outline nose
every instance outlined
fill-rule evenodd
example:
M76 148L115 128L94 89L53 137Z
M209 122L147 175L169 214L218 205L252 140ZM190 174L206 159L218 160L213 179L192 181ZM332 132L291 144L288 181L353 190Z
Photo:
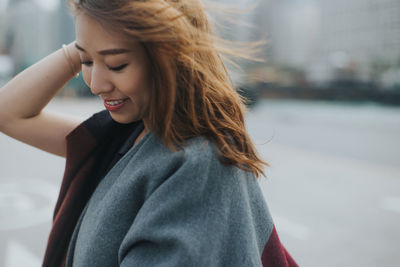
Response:
M98 66L92 66L90 84L90 88L93 94L98 95L104 94L109 92L113 90L113 86L107 74L107 71L103 70L101 67L97 67Z

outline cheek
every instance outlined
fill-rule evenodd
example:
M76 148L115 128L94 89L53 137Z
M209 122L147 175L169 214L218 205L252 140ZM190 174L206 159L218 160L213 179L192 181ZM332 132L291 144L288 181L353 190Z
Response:
M129 71L131 72L126 72L126 74L122 75L115 79L117 88L118 88L128 95L134 96L137 97L141 95L143 90L143 87L141 79L135 71Z

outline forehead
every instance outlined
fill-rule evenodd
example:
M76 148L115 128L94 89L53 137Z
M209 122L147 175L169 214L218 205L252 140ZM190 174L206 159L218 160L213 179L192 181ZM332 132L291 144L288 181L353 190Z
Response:
M105 27L93 18L89 16L84 13L79 13L81 14L76 15L75 22L76 36L76 40L79 45L83 47L87 50L100 50L108 48L125 48L130 47L136 43L127 38L121 33Z

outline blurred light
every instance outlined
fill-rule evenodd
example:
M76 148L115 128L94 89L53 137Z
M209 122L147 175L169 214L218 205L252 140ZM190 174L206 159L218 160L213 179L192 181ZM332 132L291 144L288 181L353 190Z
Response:
M10 56L6 55L0 55L0 78L3 77L7 77L11 75L14 67L13 62Z
M60 3L58 0L36 0L36 1L42 9L46 10L47 11L52 11L58 8Z

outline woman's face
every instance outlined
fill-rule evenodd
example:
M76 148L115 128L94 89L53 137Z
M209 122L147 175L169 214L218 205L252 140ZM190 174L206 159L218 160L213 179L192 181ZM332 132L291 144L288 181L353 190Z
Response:
M76 16L76 45L81 58L83 79L91 89L92 93L100 96L104 101L104 105L109 112L114 120L121 123L129 123L142 119L146 120L148 113L150 97L149 78L149 60L144 48L137 42L129 41L119 33L107 30L101 26L98 22L89 16L82 13Z

